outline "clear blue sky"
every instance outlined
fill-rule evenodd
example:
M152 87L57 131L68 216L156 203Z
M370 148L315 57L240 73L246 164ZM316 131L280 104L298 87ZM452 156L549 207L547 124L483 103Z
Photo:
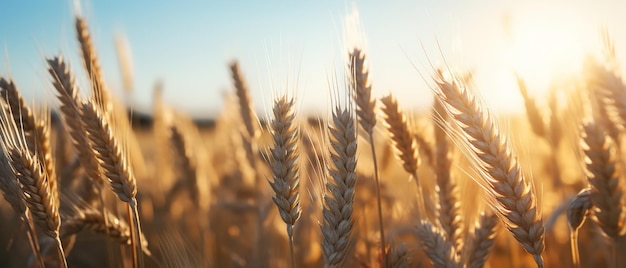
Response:
M601 4L584 1L512 1L485 0L481 1L337 1L329 0L306 1L82 1L82 10L88 19L108 84L120 95L122 85L114 44L116 33L125 33L132 51L135 84L132 97L138 110L150 110L153 87L157 80L163 80L167 102L196 116L213 117L222 107L222 92L231 88L227 64L233 59L238 59L250 85L257 110L266 111L277 84L289 76L298 78L302 111L325 110L328 105L328 75L339 72L345 50L342 38L344 17L354 10L358 11L372 70L372 79L376 97L391 91L400 98L402 106L417 108L423 107L430 102L430 90L411 64L416 64L425 75L431 70L426 60L430 58L436 66L442 66L444 57L449 64L462 69L475 71L477 84L495 106L519 106L519 103L500 103L509 96L519 99L508 80L494 77L509 74L513 69L532 79L543 74L528 66L544 65L542 53L536 59L523 53L525 48L533 45L522 32L548 25L552 31L570 31L571 42L587 50L598 49L600 26L607 26L616 39L618 56L626 53L622 18L626 5L623 1L606 1ZM40 100L53 96L44 58L62 53L70 62L75 73L84 78L75 36L73 18L73 1L67 0L45 1L12 1L3 5L3 22L0 26L0 42L4 50L1 56L0 76L12 75L28 99ZM538 40L541 49L552 40ZM81 78L84 93L87 83ZM438 42L444 55L439 53ZM545 85L535 81L538 87Z

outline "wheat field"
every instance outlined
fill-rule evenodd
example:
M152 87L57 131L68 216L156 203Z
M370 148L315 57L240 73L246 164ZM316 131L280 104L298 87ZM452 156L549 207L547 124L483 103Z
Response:
M613 45L607 37L605 56L586 60L584 71L549 92L545 105L529 92L524 77L517 77L518 89L525 101L525 114L501 116L490 110L476 90L471 74L446 68L429 70L426 81L434 96L429 112L415 114L401 107L393 93L381 97L373 96L367 51L352 46L345 56L345 81L336 82L328 92L333 95L328 114L301 114L294 90L275 95L265 118L256 114L245 74L236 60L224 65L231 72L232 88L224 97L224 108L211 126L197 124L190 116L173 108L163 97L161 88L156 88L150 124L140 124L104 79L86 18L76 16L75 27L82 62L69 62L64 55L47 55L44 67L57 102L48 105L27 103L12 77L0 77L0 189L6 202L0 202L0 266L7 267L612 267L626 267L626 223L622 137L626 124L626 85L614 60ZM89 84L80 86L77 69L84 68Z

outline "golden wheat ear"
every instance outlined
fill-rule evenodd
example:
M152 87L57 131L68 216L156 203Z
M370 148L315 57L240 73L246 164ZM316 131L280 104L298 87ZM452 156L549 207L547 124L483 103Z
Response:
M452 244L440 230L427 221L421 221L417 226L416 233L423 247L426 254L430 259L434 267L447 267L460 268L464 266L459 262L458 255Z
M357 180L356 165L357 136L354 117L351 111L347 109L341 109L337 107L332 116L332 124L329 131L331 151L328 171L330 175L326 187L326 194L324 198L322 231L323 239L322 248L326 267L343 267L348 264L352 257L354 244L354 239L352 235L354 223L353 216L355 189Z
M11 114L11 108L4 101L0 101L0 121L1 143L3 151L8 161L12 172L19 183L21 196L30 212L34 224L47 236L55 240L60 264L63 267L67 267L65 256L59 235L60 223L59 206L58 195L55 195L50 185L50 179L42 163L37 154L29 149L24 130L15 123L14 118Z
M62 238L76 234L84 230L88 230L94 233L106 236L117 241L122 245L128 246L132 246L131 232L131 228L125 220L119 218L110 212L106 210L106 216L99 211L91 208L86 208L78 211L76 214L65 220L60 232ZM142 252L148 256L153 255L148 248L147 240L144 237L142 245Z
M599 124L589 121L583 124L582 143L585 158L587 178L591 187L590 198L597 224L598 223L605 235L615 240L619 239L624 233L625 229L625 225L623 221L623 192L621 184L621 168L614 143L606 134Z
M440 74L435 79L437 86L435 93L437 99L443 103L447 114L450 116L453 125L450 129L461 146L460 148L475 165L481 177L475 180L487 193L489 203L493 206L509 230L526 251L533 256L538 267L543 267L544 235L544 225L537 201L537 197L531 182L524 175L520 165L510 143L503 132L501 132L492 114L470 90L456 78L446 79Z
M269 160L269 164L273 174L273 179L270 183L272 189L275 193L273 199L279 211L281 218L286 225L290 245L291 267L295 267L294 241L294 234L293 230L295 224L301 216L300 197L299 189L300 184L299 163L299 129L296 121L296 115L294 109L295 101L285 96L275 99L273 110L273 118L271 122L271 129L273 142L273 146L269 150L271 155Z
M491 213L482 212L473 230L473 233L468 237L467 248L463 256L464 262L466 263L466 267L471 268L480 268L484 266L494 245L497 232L498 220L497 216L495 214Z
M117 195L119 199L127 204L129 221L132 227L131 238L132 238L134 267L143 267L142 245L141 230L136 198L137 190L137 183L131 168L125 149L116 137L107 119L92 101L83 103L81 112L81 121L89 139L91 150L96 157L104 174L107 178L112 191Z
M434 169L437 182L436 192L438 193L439 205L436 212L439 223L450 241L452 242L456 250L460 253L463 247L463 222L461 204L456 182L451 174L452 158L453 149L449 138L445 132L445 124L449 119L442 103L435 99L433 106L434 133L435 141Z
M426 211L424 203L424 195L418 173L418 168L420 164L420 158L415 137L416 136L411 130L404 113L400 108L396 99L390 94L380 99L383 105L382 110L385 116L385 121L387 125L387 129L393 142L397 157L401 160L404 170L412 176L417 188L418 211L421 218L426 218Z
M83 59L83 63L91 83L92 95L93 97L99 105L106 105L110 102L108 93L105 89L104 80L101 70L100 65L92 38L88 28L87 22L83 17L77 16L75 19L75 26L81 52ZM110 109L105 106L98 107L107 113Z
M85 130L81 122L82 105L82 101L79 95L79 89L70 70L68 65L62 57L55 57L48 60L48 70L51 76L53 85L57 93L57 97L60 102L60 108L61 114L72 142L73 148L77 152L79 161L90 179L97 185L102 185L104 181L100 173L100 169L97 160L91 151Z
M353 100L356 105L356 111L358 122L366 134L370 147L374 169L374 174L375 182L378 219L380 238L381 251L383 263L386 263L387 248L386 243L381 195L380 178L377 155L376 155L374 135L374 128L376 124L376 103L377 99L372 98L372 87L369 78L369 69L366 64L366 57L364 52L359 48L354 48L349 54L349 84Z
M529 122L534 133L539 137L548 138L544 117L534 98L529 94L525 81L521 77L517 76L517 83L521 94L524 100L524 104L526 109L526 114Z
M257 120L252 103L248 86L245 80L241 70L237 61L233 61L229 66L236 94L238 98L239 104L240 113L245 127L247 138L255 138L258 136L259 132L257 124Z
M39 107L36 109L37 115L26 102L19 91L17 87L12 80L8 81L0 77L0 93L7 104L9 108L16 125L21 127L29 151L35 153L40 161L41 166L47 174L51 192L55 196L55 200L60 201L58 194L57 177L54 160L52 154L50 131L50 111L45 107Z

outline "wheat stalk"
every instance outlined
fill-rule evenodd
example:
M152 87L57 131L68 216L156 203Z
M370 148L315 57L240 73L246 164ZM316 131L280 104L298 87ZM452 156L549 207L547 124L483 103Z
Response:
M435 80L439 88L435 90L436 98L442 102L455 125L459 130L459 141L464 147L466 154L476 165L482 177L475 180L487 193L492 205L504 221L507 228L524 248L528 252L533 256L538 267L543 267L543 259L541 255L544 249L544 226L537 204L537 198L533 188L523 174L521 168L509 142L500 131L495 120L491 114L470 91L466 86L456 79L446 80L441 73Z

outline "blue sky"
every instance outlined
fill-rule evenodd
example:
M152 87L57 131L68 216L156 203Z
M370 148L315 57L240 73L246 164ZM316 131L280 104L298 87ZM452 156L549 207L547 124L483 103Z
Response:
M621 60L620 45L625 42L620 11L626 10L626 4L617 1L594 4L589 1L425 1L396 0L390 1L82 1L81 10L88 19L108 85L120 95L122 82L114 47L114 37L121 32L127 37L132 52L134 77L133 103L140 110L149 110L156 81L163 80L166 102L199 117L213 117L222 107L222 92L232 88L227 66L232 59L238 59L250 85L257 110L262 113L268 110L270 100L282 86L288 77L296 77L299 85L297 91L303 112L325 110L329 103L328 77L341 70L346 51L343 27L345 17L357 10L364 39L363 43L370 60L375 97L392 91L404 106L418 109L430 104L430 90L413 65L424 75L431 71L427 59L437 67L446 63L461 70L474 70L478 86L489 103L506 109L521 107L518 94L510 78L514 70L528 78L530 85L539 88L546 86L546 73L551 74L556 69L574 68L575 64L564 60L582 58L582 52L597 52L600 43L599 30L602 25L608 27L617 43L617 51ZM74 3L68 0L49 1L16 1L3 5L3 23L0 27L0 43L5 51L1 56L0 75L13 77L28 99L53 99L44 58L62 53L69 61L77 77L84 77L73 26ZM563 52L560 59L551 59L551 55L570 50L560 47L575 47L571 56ZM545 30L570 33L557 39ZM84 78L80 78L85 93L87 84Z

